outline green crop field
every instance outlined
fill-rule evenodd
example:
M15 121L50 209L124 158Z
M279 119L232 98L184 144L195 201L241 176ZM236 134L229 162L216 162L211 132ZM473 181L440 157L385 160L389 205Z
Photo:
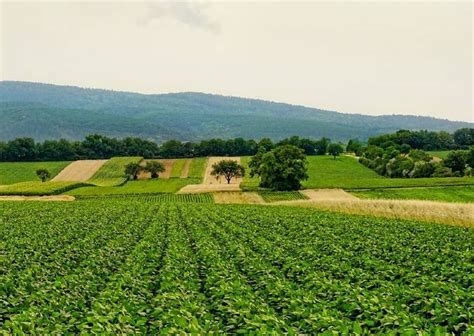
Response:
M177 204L128 200L90 200L60 203L36 202L0 202L0 234L1 238L0 289L1 314L0 334L186 334L322 334L372 334L441 335L473 332L472 252L474 247L474 229L398 220L386 220L283 207Z
M197 184L201 182L201 179L197 178L191 178L181 179L177 178L167 179L158 179L148 180L127 181L124 185L103 187L99 186L89 186L69 191L67 194L72 195L94 195L98 196L105 195L138 194L171 193L175 193L183 187L189 184Z
M179 178L181 174L181 172L187 159L176 159L173 165L170 177L173 178Z
M115 157L108 160L93 176L88 182L96 185L103 186L114 186L124 184L127 180L124 171L127 164L135 162L137 163L144 159L141 157Z
M114 199L124 199L136 201L137 200L144 202L158 202L181 203L214 203L214 199L212 193L194 194L173 194L169 193L161 194L131 194L98 196L76 196L77 200L107 199L113 200Z
M204 174L207 162L208 159L204 157L199 157L201 158L193 158L190 166L189 171L188 177L193 178L198 178L202 180L204 176Z
M474 177L468 177L427 178L386 178L379 175L372 170L364 166L352 157L342 156L335 160L329 156L308 156L308 171L309 179L303 182L303 188L311 189L324 188L358 189L412 187L448 186L453 185L474 185ZM246 176L240 186L245 190L252 190L258 188L258 179ZM242 160L246 164L249 159L248 157Z
M432 156L437 157L441 159L445 159L451 151L429 151L428 154L430 154Z
M353 192L353 194L360 198L377 199L403 199L424 200L428 200L450 202L474 203L474 186L456 186L454 187L444 187L440 188L436 187L428 188L417 188L395 189L390 189L370 190Z
M292 200L303 200L308 198L303 194L297 191L285 191L281 192L265 191L260 191L259 193L265 202L287 201Z
M64 168L71 162L67 161L58 161L54 162L0 162L0 185L15 184L13 183L32 181L40 181L36 174L36 170L40 168L44 168L49 170L51 174L51 179L55 176Z
M86 183L78 182L47 182L35 181L33 182L22 182L10 185L0 186L0 195L15 195L32 196L51 195L55 195L59 194L78 188L88 185Z

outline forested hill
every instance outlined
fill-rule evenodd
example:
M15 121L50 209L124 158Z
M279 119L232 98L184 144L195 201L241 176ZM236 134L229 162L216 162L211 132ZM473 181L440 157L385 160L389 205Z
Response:
M453 131L463 127L473 127L474 124L424 117L404 115L378 116L378 117L355 114L348 114L267 101L198 93L155 94L151 95L26 82L0 81L0 140L7 140L24 136L32 137L38 140L63 138L70 139L82 139L86 134L97 133L115 137L136 136L160 142L170 138L188 141L192 141L216 137L223 138L241 137L255 139L266 137L277 140L294 135L312 138L328 137L334 140L346 140L354 137L364 140L373 135L395 132L400 129L416 130L420 129Z

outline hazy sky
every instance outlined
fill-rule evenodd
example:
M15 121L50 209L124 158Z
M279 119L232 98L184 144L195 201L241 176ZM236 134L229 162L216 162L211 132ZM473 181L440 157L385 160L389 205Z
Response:
M472 84L473 6L471 1L417 2L407 1L293 2L97 2L93 1L71 2L9 2L1 1L1 56L0 78L4 80L21 80L150 93L196 91L266 99L352 113L377 114L410 114L432 116L457 120L474 121Z

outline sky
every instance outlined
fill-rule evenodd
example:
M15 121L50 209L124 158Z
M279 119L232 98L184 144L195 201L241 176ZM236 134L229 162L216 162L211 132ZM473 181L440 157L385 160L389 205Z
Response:
M390 114L410 114L474 122L473 99L473 5L471 1L345 1L278 2L262 1L215 2L163 1L159 2L65 1L46 2L42 1L19 2L0 0L0 79L40 82L146 93L159 93L193 91L271 100L343 112L375 115Z

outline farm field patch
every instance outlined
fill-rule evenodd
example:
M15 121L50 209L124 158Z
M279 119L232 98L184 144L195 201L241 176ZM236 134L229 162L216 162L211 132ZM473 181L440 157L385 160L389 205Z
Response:
M310 189L335 188L348 190L361 189L393 188L408 187L423 187L440 186L463 185L474 185L474 177L456 177L434 178L389 178L383 177L359 163L354 157L344 156L339 157L335 160L329 156L308 156L308 180L302 182L303 188ZM241 186L243 190L253 190L258 189L258 178L245 177ZM249 157L241 158L246 165L248 163Z
M260 191L259 194L265 202L291 201L294 200L303 200L308 199L308 197L302 193L298 191Z
M63 333L121 333L176 334L191 333L319 334L327 331L343 334L383 334L394 333L459 334L473 332L471 303L474 298L469 279L474 238L474 229L417 222L345 215L300 208L273 206L181 204L134 201L128 198L123 200L86 200L78 202L26 202L0 202L0 210L5 219L0 224L3 256L0 275L2 311L0 333L52 334Z
M452 186L450 187L415 188L393 189L384 189L360 191L351 192L359 198L374 199L399 199L428 200L450 202L474 203L474 186Z
M70 181L87 181L104 165L107 160L79 160L71 163L62 170L51 180L55 182Z
M36 181L34 182L22 182L14 184L8 185L0 186L0 195L12 195L31 196L54 195L60 194L73 189L82 187L88 185L81 182L44 182Z
M0 162L0 185L5 185L17 183L21 182L34 181L40 181L36 174L36 170L40 168L44 168L50 171L52 177L56 176L56 175L71 162L68 161L50 161L46 162Z
M448 155L451 151L428 151L427 153L432 156L435 157L442 159L446 159Z
M92 177L88 182L96 185L103 186L114 186L122 184L126 182L127 178L124 172L126 165L130 163L138 163L144 158L140 157L113 157L100 167L100 168Z
M163 179L157 178L159 179L147 180L136 180L138 181L128 180L125 184L118 186L108 186L104 187L96 186L89 186L73 190L67 193L70 195L93 195L97 196L104 195L139 194L168 193L174 193L189 184L199 183L201 179L195 178L180 179L180 178Z
M188 177L194 178L198 178L203 179L205 170L207 165L208 158L204 157L201 157L197 158L193 158L190 164L188 173Z
M127 200L131 200L135 201L138 200L144 202L158 202L181 203L214 203L213 195L209 193L205 194L174 194L170 193L154 194L148 194L144 193L142 194L116 194L97 196L86 196L84 195L80 196L76 196L78 200L95 200L93 199L110 200L118 199ZM65 194L60 196L66 196Z

